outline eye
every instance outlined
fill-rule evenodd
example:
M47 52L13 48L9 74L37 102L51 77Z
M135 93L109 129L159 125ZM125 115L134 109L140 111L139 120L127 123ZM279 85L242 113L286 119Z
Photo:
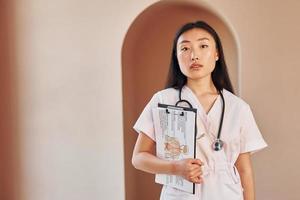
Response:
M188 47L183 47L182 46L181 51L187 51L188 49Z
M208 45L204 44L200 45L200 48L208 48Z

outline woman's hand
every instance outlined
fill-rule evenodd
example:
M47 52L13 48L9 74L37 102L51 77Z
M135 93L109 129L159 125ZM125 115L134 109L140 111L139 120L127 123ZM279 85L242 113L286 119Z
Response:
M203 180L201 176L202 175L202 171L201 166L204 164L198 159L182 159L184 160L174 161L175 170L175 175L177 175L181 176L187 180L194 183L198 183L199 184L203 182Z
M154 153L155 149L155 142L144 133L140 133L139 135L133 152L132 163L135 168L149 173L158 174L165 174L176 175L181 176L187 180L194 183L202 183L202 179L201 177L202 173L201 166L204 164L198 159L186 159L175 161L164 160L156 157Z

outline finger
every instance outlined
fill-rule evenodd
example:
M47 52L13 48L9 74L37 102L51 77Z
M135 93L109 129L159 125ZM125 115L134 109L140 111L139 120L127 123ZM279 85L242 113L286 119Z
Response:
M201 168L196 170L195 171L195 175L199 176L203 174Z
M203 162L201 160L197 159L192 159L191 163L192 161L192 164L196 164L200 166L204 165L203 164Z
M191 172L197 170L202 170L201 166L200 166L197 164L192 164L189 168L190 173Z
M192 174L196 173L203 170L200 169L202 168L197 165L195 166L194 166L189 169L189 173Z
M202 175L202 171L200 170L196 170L192 172L188 175L192 178L198 177Z
M196 182L194 183L201 184L203 183L203 178L198 178Z
M202 177L198 176L193 178L192 177L191 182L199 184L203 183L203 181Z
M201 170L197 168L192 168L194 169L190 169L187 171L187 175L189 176L193 176L200 175L198 174L200 170L201 172Z

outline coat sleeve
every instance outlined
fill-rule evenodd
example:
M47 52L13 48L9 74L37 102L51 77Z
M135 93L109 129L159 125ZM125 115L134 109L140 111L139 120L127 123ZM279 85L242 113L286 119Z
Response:
M241 134L241 140L240 153L245 153L247 152L254 153L268 146L263 138L261 133L255 121L253 114L249 105L246 105L242 113L242 117Z
M134 130L139 133L143 132L145 134L149 137L154 141L156 141L155 139L155 135L153 117L152 110L155 106L156 108L159 101L158 96L159 94L157 93L153 95L153 96L144 109L137 120L133 127Z

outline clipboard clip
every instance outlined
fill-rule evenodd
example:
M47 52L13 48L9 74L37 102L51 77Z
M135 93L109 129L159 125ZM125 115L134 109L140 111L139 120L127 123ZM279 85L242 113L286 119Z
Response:
M169 112L168 108L166 108L166 113L169 114L170 114L170 110ZM183 116L184 116L184 112L183 111L178 115ZM175 112L174 114L176 115ZM182 110L181 108L180 110Z

